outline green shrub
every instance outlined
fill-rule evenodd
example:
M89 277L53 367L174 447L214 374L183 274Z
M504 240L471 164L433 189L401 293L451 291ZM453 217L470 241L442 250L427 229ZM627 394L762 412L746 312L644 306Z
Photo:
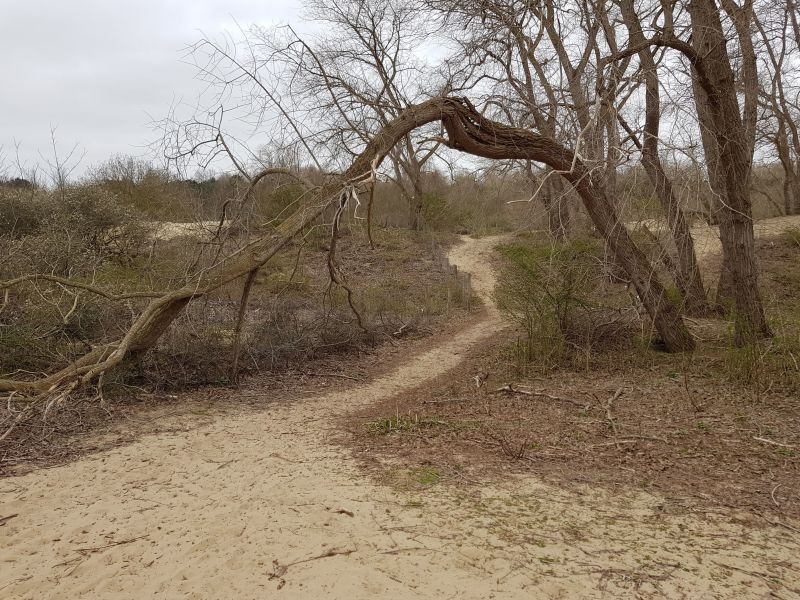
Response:
M537 361L544 367L552 367L577 351L585 354L603 344L615 341L623 330L628 332L628 324L618 309L601 306L597 300L607 279L603 261L603 248L597 240L574 239L556 242L521 242L499 247L501 254L505 259L496 293L498 304L522 329L523 337L518 340L514 349L520 363Z
M445 197L435 194L424 194L422 201L421 215L425 226L429 229L437 231L453 231L465 226L469 216L465 211L460 211L453 207Z
M783 232L783 238L794 246L800 248L800 228L792 227Z

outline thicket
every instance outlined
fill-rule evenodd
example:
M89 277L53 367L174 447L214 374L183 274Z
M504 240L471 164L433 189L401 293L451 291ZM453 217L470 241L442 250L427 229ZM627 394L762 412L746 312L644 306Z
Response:
M0 253L7 258L0 265L0 281L35 274L48 276L0 290L0 375L28 377L68 364L92 346L120 337L127 329L148 299L133 297L110 300L94 291L108 295L156 292L176 287L214 261L216 225L174 230L152 217L162 211L153 203L132 202L146 194L120 192L118 186L97 182L55 190L0 188ZM443 250L431 234L382 229L373 233L376 249L369 246L362 223L350 214L340 233L338 258L354 292L353 304L363 322L359 326L342 288L331 284L327 263L329 235L321 224L285 249L255 280L242 334L241 372L295 368L311 359L373 345L395 337L420 334L446 314L469 304L461 280L438 266ZM243 283L239 280L189 306L153 351L132 362L125 370L106 376L104 383L176 389L202 384L232 382L231 357ZM236 230L225 230L224 242L229 250L245 245L253 234L273 226L303 191L296 185L267 186L238 221Z

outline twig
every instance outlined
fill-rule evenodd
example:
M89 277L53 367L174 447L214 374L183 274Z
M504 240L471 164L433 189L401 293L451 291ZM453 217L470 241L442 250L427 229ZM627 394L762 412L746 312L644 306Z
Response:
M396 337L400 337L404 333L405 329L409 326L409 323L405 323L396 331L392 334L392 335Z
M525 390L517 388L512 384L508 384L504 386L496 389L495 389L493 393L505 392L532 396L534 395L532 391Z
M91 554L92 553L112 547L128 544L139 540L148 537L147 535L143 535L137 537L119 541L110 543L102 546L82 548L77 549L74 551L82 554L87 553Z
M777 484L772 490L770 494L773 502L778 508L780 505L778 501L777 501L775 497L775 493L779 487L783 484Z
M473 379L475 382L477 388L481 388L486 381L489 377L489 373L481 372L474 376Z
M617 427L612 414L612 408L613 402L621 396L623 392L623 388L621 387L616 390L616 391L604 404L606 419L613 432L615 439L618 435Z
M622 444L635 443L639 440L635 439L626 439L622 440L617 440L610 442L605 443L593 444L586 447L589 448L603 447Z
M780 447L792 449L794 448L794 446L773 441L765 438L759 437L753 437L754 440L762 442L768 444Z
M7 522L16 517L20 515L17 513L13 514L12 514L5 517L0 517L0 526L4 526Z
M732 565L713 560L714 563L721 567L735 571L761 579L771 591L776 584L774 576L767 574L748 570Z
M781 521L775 521L771 520L764 514L758 511L754 510L754 512L768 523L773 526L778 526L783 527L800 535L800 529L799 529Z
M356 381L363 381L363 379L356 377L342 374L334 373L303 372L305 375L313 377L319 377L323 378L327 377L340 378Z
M419 551L437 552L436 550L422 546L418 547L410 547L400 548L389 550L379 552L378 554L383 555L394 555L399 554L404 552Z
M532 394L534 396L547 398L551 400L565 402L572 404L584 410L588 410L592 405L589 403L582 403L569 398L558 396L548 394L541 391L533 391Z
M283 577L287 572L289 567L316 560L341 555L349 555L357 550L349 549L340 550L335 548L332 548L321 554L289 563L285 564L281 564L277 559L273 560L273 569L268 578L270 580L279 579L278 589L281 589L286 583Z
M498 393L502 392L520 394L535 397L541 397L556 401L565 402L579 407L584 410L588 410L592 406L588 403L585 404L569 398L549 394L542 391L532 390L527 390L519 388L514 384L508 384L504 386L496 389L492 393Z
M31 407L27 407L19 412L11 424L6 430L0 437L0 441L3 441L7 437L8 437L18 424L31 409ZM10 404L10 397L9 402Z

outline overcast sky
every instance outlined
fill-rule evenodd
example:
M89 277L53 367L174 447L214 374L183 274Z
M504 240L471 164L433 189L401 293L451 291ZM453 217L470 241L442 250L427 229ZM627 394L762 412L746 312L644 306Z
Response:
M198 39L201 31L211 36L256 22L261 25L296 22L301 0L3 0L0 22L0 54L3 58L2 89L0 95L0 151L8 163L14 161L14 139L21 143L21 157L30 163L42 161L39 152L51 157L50 129L54 127L62 153L77 143L86 154L79 171L116 153L143 155L155 135L149 125L152 119L163 118L174 101L191 101L197 97L201 84L194 80L194 68L181 62L182 49Z

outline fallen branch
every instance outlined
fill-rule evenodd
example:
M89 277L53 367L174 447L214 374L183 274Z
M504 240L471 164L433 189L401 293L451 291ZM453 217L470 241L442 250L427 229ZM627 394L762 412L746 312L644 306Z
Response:
M793 449L794 447L793 445L785 444L773 441L765 438L759 437L754 436L753 439L760 442L784 448Z
M280 590L284 586L286 582L283 576L287 573L288 569L292 566L320 559L341 555L349 555L357 550L351 549L345 549L343 550L332 548L321 554L289 563L285 564L281 564L277 559L273 560L273 570L269 573L268 580L279 579L278 588Z
M582 403L572 399L560 396L552 395L541 391L521 389L514 384L507 384L505 386L495 389L493 393L498 393L502 392L519 394L529 396L546 398L554 401L565 402L578 407L584 410L588 410L592 405L589 403Z
M7 522L16 517L20 514L16 513L4 517L0 517L0 526L4 526Z

